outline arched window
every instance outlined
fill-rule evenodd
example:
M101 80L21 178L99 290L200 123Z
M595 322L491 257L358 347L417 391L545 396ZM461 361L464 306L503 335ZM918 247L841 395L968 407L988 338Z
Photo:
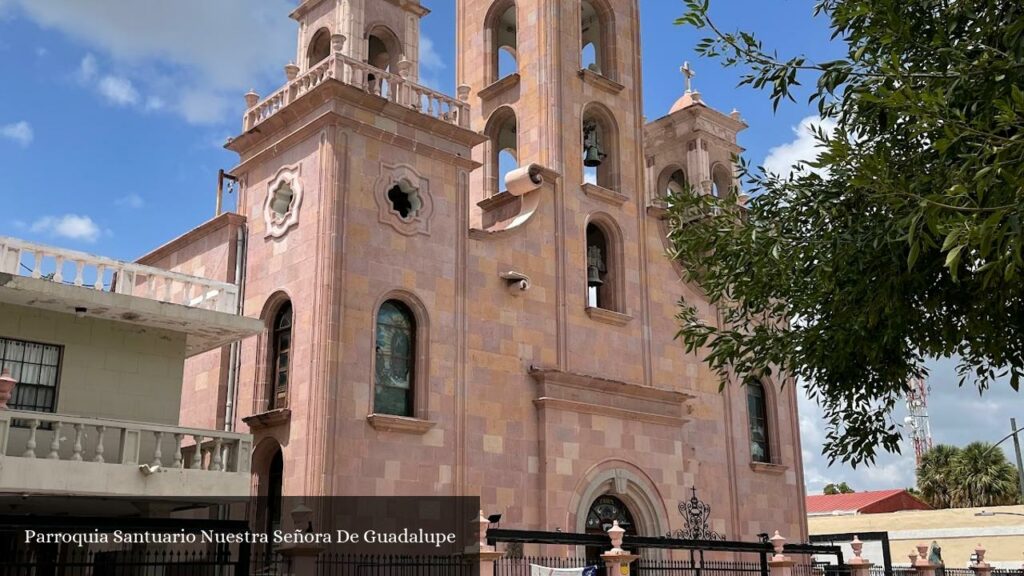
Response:
M414 393L416 354L416 322L413 313L405 303L397 300L388 300L382 304L378 311L376 325L376 339L374 413L412 417L414 414Z
M614 80L617 76L615 66L615 54L614 13L604 0L582 0L581 5L581 28L580 45L581 55L580 59L581 67Z
M320 28L314 35L309 44L307 55L307 69L313 67L331 55L331 35L329 30L325 28Z
M384 26L375 26L366 33L367 48L366 64L387 72L398 72L398 64L402 57L403 51L401 43L396 35L388 28ZM386 94L388 87L384 85L384 81L371 72L366 79L368 89L374 94Z
M581 136L583 171L583 182L614 190L618 190L619 174L618 134L617 125L611 112L602 105L592 103L584 109Z
M488 195L492 195L505 190L505 175L519 166L517 123L515 112L510 107L501 107L491 115L484 132L489 139L488 167L486 169Z
M610 495L603 495L594 500L588 512L585 525L586 534L606 535L608 530L618 521L619 527L625 530L625 535L637 535L636 525L629 509L620 499ZM604 550L598 547L588 547L586 551L588 560L599 559Z
M284 302L279 308L273 320L271 336L272 347L271 352L270 394L268 396L268 410L287 407L287 394L290 377L290 364L293 316L291 302Z
M586 231L586 257L587 307L598 308L612 311L621 312L621 284L622 276L619 263L620 255L618 241L619 237L613 225L602 219L596 219L587 224Z
M518 29L517 10L514 0L503 0L494 4L488 12L485 22L485 32L488 54L488 68L486 75L488 83L496 81L518 71L517 56L518 58L517 33Z
M751 447L751 457L754 462L771 463L771 452L766 392L763 383L758 380L753 380L747 383L747 397L748 419Z
M681 194L685 192L687 188L687 182L685 173L680 168L671 173L665 186L663 193L667 196L672 196Z
M721 163L716 163L712 169L712 193L715 197L722 198L727 198L734 195L734 180L733 175L727 167Z

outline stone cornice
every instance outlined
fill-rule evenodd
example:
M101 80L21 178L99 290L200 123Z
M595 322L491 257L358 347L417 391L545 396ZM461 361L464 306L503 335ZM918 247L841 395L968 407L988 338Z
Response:
M516 72L500 79L495 82L480 90L477 94L482 100L489 100L520 83L520 75Z
M588 196L615 206L620 206L628 200L628 196L619 192L590 183L584 183L581 187L582 191Z
M625 326L634 318L627 314L591 306L587 306L586 311L587 315L593 320L617 326Z
M436 422L422 419L375 413L367 416L368 423L374 428L378 430L417 434L423 434L435 426Z
M778 475L782 474L788 470L788 466L780 464L756 462L751 462L750 467L753 471L763 473Z
M578 71L578 74L583 81L609 93L614 95L620 93L625 87L621 84L591 70L585 68Z
M282 408L255 414L246 417L242 419L253 431L264 429L289 423L291 415L291 410L287 408Z
M673 426L680 426L689 420L685 417L685 403L694 396L682 392L640 385L594 376L556 370L531 367L530 374L538 384L537 397L534 401L537 406L576 412L607 415L632 420L637 420Z

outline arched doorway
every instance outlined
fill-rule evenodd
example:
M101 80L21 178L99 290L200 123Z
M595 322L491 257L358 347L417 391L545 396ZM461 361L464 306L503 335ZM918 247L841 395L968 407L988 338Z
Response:
M585 522L585 530L587 534L597 534L604 535L613 525L616 520L620 527L625 531L625 535L637 535L637 527L632 513L624 502L615 496L605 494L596 498L590 505ZM598 547L586 547L586 556L588 563L601 563L600 556L608 550Z

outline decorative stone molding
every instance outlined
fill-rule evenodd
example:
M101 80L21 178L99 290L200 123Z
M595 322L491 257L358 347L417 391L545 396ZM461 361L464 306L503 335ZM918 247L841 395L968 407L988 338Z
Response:
M788 470L788 466L780 464L757 462L750 462L750 468L756 472L777 475L783 474Z
M605 415L630 420L636 420L672 426L681 426L689 420L684 417L686 402L694 397L686 393L634 384L592 376L556 370L531 367L530 374L538 384L537 397L534 401L537 406L573 412Z
M512 73L492 83L478 92L478 95L482 100L487 101L519 84L521 79L519 73Z
M280 238L292 227L298 224L303 191L299 165L282 168L268 186L264 206L263 214L267 229L266 237Z
M592 319L596 321L617 326L624 326L630 322L633 318L629 315L601 308L591 306L586 308L587 315Z
M374 413L367 416L367 420L372 427L379 430L416 434L424 434L436 425L436 422L416 418Z
M280 408L271 410L264 412L251 415L242 419L253 431L264 429L289 423L291 415L291 410L287 408Z
M579 70L579 76L583 81L611 94L619 94L625 87L621 84L587 68Z
M429 187L429 180L425 179L414 169L407 165L391 165L381 162L381 172L373 187L374 198L378 207L378 219L382 223L390 226L402 235L411 236L419 234L430 235L430 222L433 212L433 202ZM389 197L389 192L397 186L413 190L415 195L413 206L406 218L395 210Z
M628 200L628 196L616 191L612 190L590 183L584 183L581 187L584 193L588 196L615 206L620 206Z

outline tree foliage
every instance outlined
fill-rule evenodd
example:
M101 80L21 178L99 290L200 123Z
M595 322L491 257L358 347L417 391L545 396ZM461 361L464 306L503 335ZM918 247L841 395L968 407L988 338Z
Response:
M856 492L845 482L837 483L830 483L824 486L823 490L823 494L828 495L847 494Z
M924 500L934 508L982 507L1014 504L1019 502L1019 480L1016 468L1008 462L1002 451L995 448L993 444L982 442L975 442L961 448L945 445L937 445L923 455L917 471L918 487Z
M708 0L687 0L688 13L677 21L708 32L696 51L744 70L741 83L768 90L774 105L794 97L801 78L815 80L810 96L822 118L835 122L835 131L815 130L820 154L788 174L773 174L739 163L751 200L740 210L734 200L686 193L669 200L673 256L683 261L686 280L697 283L720 312L710 319L689 302L681 302L679 335L689 351L706 351L708 364L727 382L733 374L770 373L777 368L802 380L828 419L824 454L853 465L873 461L878 448L898 453L901 433L891 414L903 397L909 378L926 376L926 358L958 357L960 382L984 390L1004 376L1016 390L1024 373L1024 263L1021 207L1024 203L1024 4L1018 0L819 0L815 13L829 19L834 38L846 46L846 58L815 64L800 56L784 59L765 49L752 33L722 31L714 22Z

